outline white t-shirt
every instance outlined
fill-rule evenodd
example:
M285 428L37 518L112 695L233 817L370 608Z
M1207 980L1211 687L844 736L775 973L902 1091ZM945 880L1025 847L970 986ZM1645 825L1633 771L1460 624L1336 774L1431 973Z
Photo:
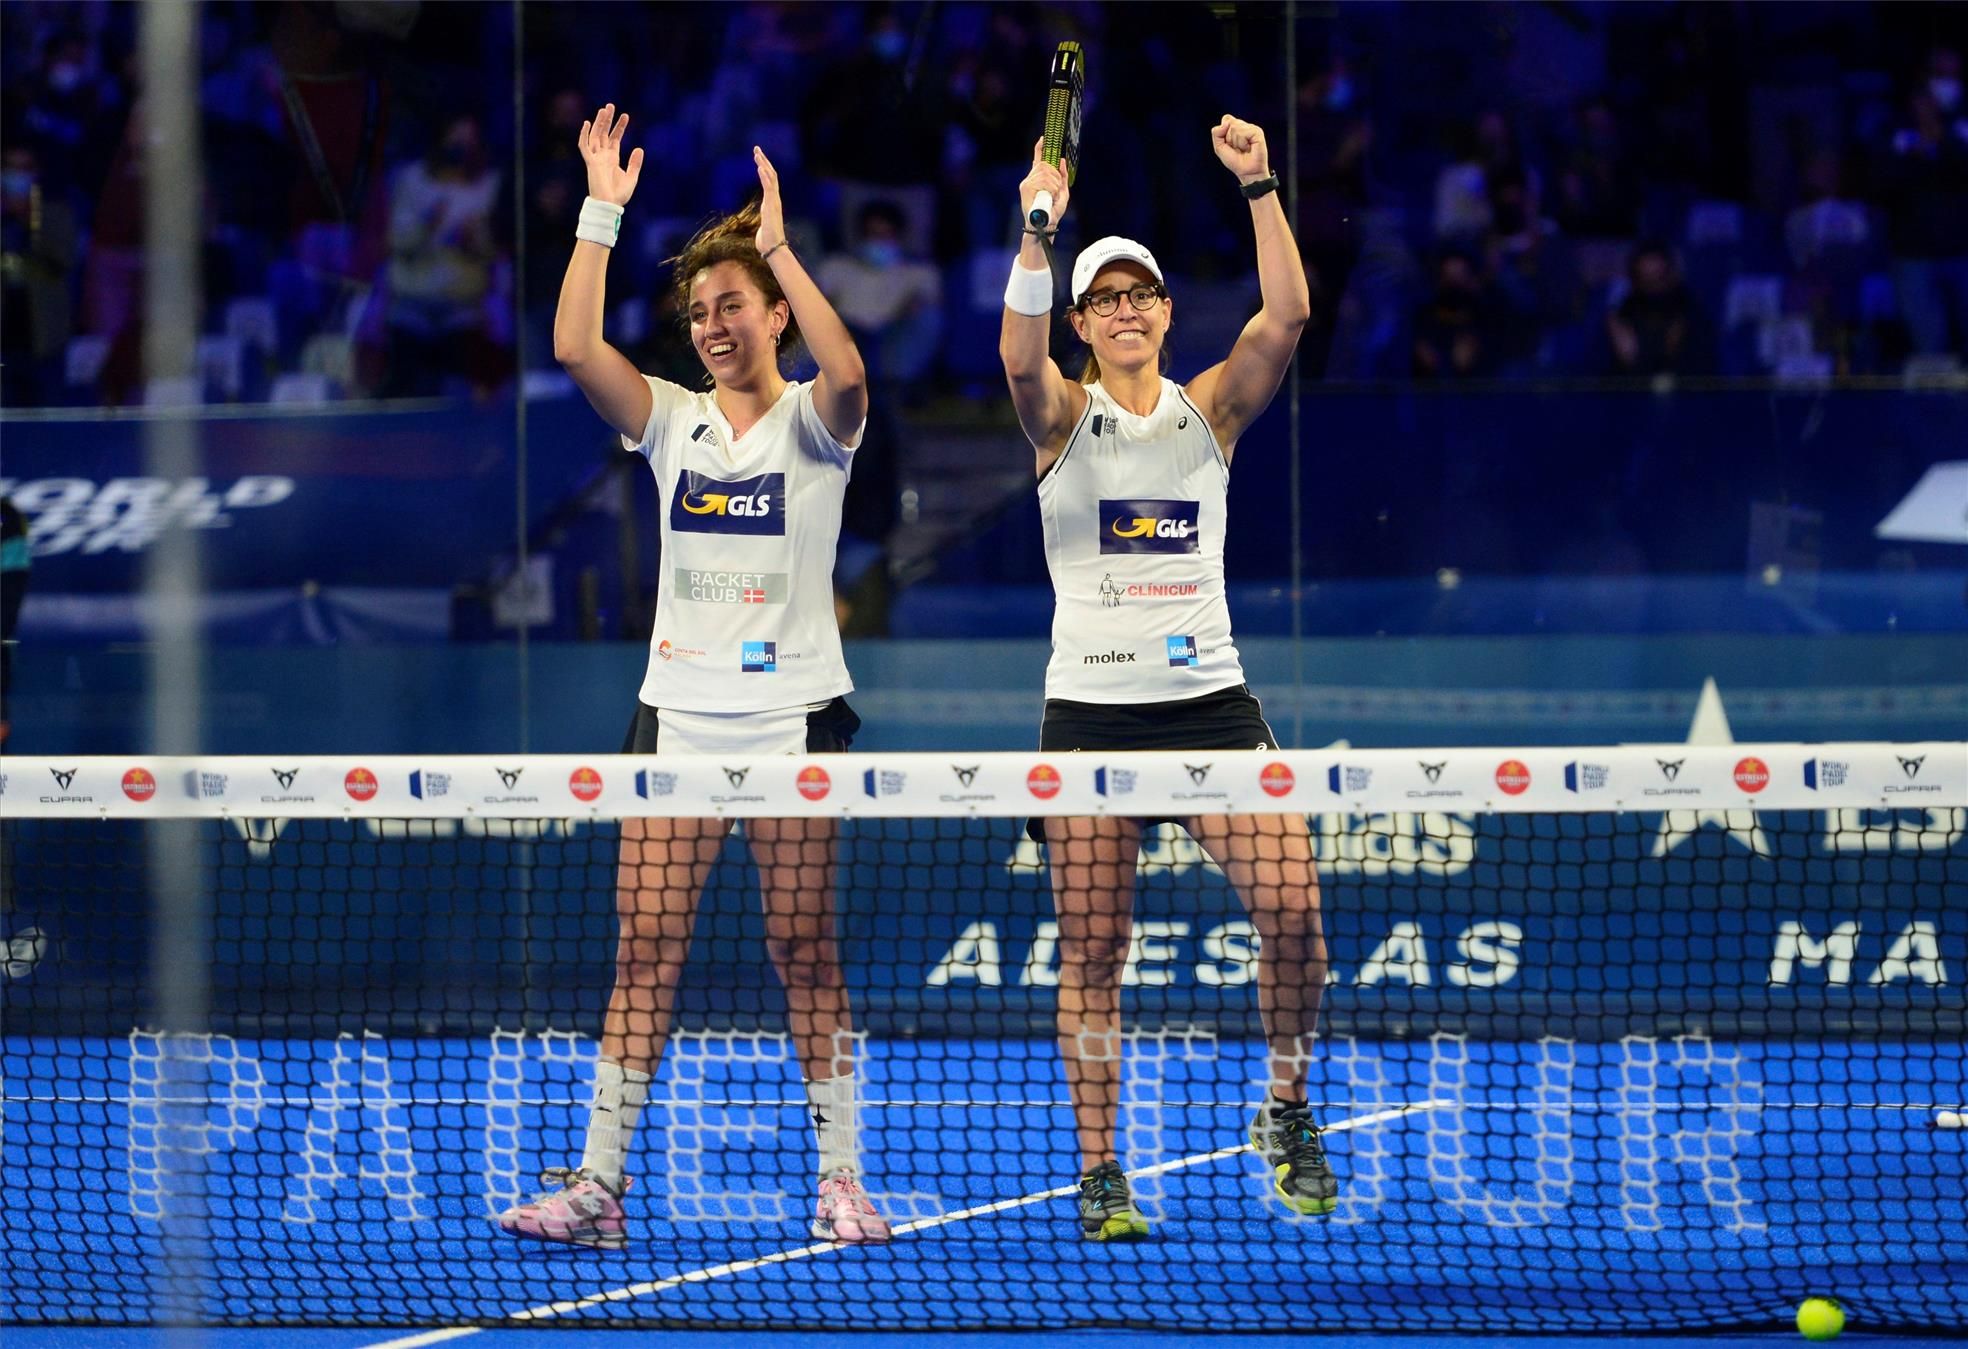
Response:
M1223 561L1229 468L1211 428L1176 383L1164 377L1155 411L1140 417L1120 407L1098 383L1088 387L1088 405L1063 451L1038 484L1047 561L1055 592L1053 648L1046 676L1046 697L1107 704L1128 704L1192 698L1244 683L1226 601Z
M649 663L639 700L653 708L744 713L820 703L851 690L835 617L832 578L844 494L862 427L845 444L832 437L814 406L811 382L790 383L777 403L739 439L712 395L647 376L653 408L639 443L623 436L623 446L647 457L658 486L662 568Z

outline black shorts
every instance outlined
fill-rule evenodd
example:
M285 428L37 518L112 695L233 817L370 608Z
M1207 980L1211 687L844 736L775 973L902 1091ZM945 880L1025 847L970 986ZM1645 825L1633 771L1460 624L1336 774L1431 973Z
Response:
M1138 704L1100 704L1049 698L1044 705L1040 737L1040 751L1049 753L1175 750L1196 751L1273 749L1279 742L1264 718L1260 702L1245 684L1193 698ZM1043 817L1033 817L1027 821L1027 835L1043 844L1045 838ZM1143 825L1164 823L1165 817L1142 820Z
M862 723L843 697L837 696L824 705L807 713L807 753L846 753ZM638 701L620 753L649 755L658 753L659 727L658 710Z

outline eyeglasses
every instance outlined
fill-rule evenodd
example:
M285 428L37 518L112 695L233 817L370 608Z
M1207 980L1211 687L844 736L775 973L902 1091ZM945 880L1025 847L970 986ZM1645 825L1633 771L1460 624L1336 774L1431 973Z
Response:
M1140 283L1123 292L1107 289L1089 292L1080 301L1080 307L1090 309L1102 318L1116 313L1121 295L1125 293L1133 309L1137 311L1148 311L1168 295L1166 289L1160 284Z

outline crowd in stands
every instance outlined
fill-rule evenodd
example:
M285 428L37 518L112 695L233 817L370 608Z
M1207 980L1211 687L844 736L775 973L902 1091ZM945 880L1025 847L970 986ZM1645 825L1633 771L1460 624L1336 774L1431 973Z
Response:
M523 5L466 3L246 0L202 6L199 87L205 171L201 372L208 401L312 401L336 397L499 396L524 375L551 381L551 314L586 183L573 137L604 100L626 108L649 159L611 276L610 334L649 370L698 378L662 286L662 265L699 220L755 187L748 150L759 143L780 167L800 244L904 407L945 391L997 397L996 320L1018 179L1032 151L1052 43L1075 36L1089 48L1086 154L1069 224L1080 240L1113 230L1143 238L1166 263L1182 317L1175 336L1233 332L1255 299L1242 201L1213 178L1205 128L1227 109L1268 125L1277 163L1296 119L1296 211L1317 310L1303 348L1307 376L1332 380L1724 375L1806 380L1957 373L1968 353L1968 19L1955 7L1713 4L1346 6L1302 19L1289 99L1277 7L1092 3ZM136 76L138 6L22 0L0 11L1 402L8 406L138 404L155 398L142 373L146 111Z

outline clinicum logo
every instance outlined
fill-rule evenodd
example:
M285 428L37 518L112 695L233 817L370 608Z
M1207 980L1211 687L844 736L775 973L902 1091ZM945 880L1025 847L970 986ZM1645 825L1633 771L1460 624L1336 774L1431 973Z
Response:
M687 471L679 474L673 493L669 521L672 530L733 535L783 535L785 531L785 474L771 473L734 481L719 480L706 475Z
M379 781L373 772L363 767L357 767L350 770L345 776L345 790L352 799L366 802L375 796L379 788Z
M603 780L600 774L590 767L582 766L573 771L569 780L569 790L579 801L592 802L601 795L603 788Z
M1770 782L1770 771L1766 763L1758 757L1750 756L1739 761L1734 770L1733 775L1736 785L1745 792L1753 794L1764 790Z
M1046 764L1039 764L1029 771L1027 781L1028 789L1034 797L1044 800L1048 800L1057 795L1061 789L1062 783L1061 776L1057 770Z
M648 799L670 796L675 793L678 778L674 773L650 770L639 770L635 775L634 783L637 796Z
M1145 499L1103 500L1099 501L1100 549L1102 554L1195 553L1200 552L1199 505L1194 500Z
M1265 766L1260 772L1259 781L1260 788L1268 795L1274 797L1281 797L1291 792L1295 785L1295 776L1289 766L1281 762L1275 762Z
M809 801L818 801L827 796L831 788L830 778L824 769L816 765L810 765L800 771L796 778L796 787L800 794Z
M744 642L741 647L741 672L764 672L768 673L776 671L776 642Z
M447 773L418 770L409 774L409 785L412 796L421 799L432 799L448 796L451 776Z
M1168 664L1172 667L1184 666L1193 667L1198 665L1198 652L1194 636L1183 636L1171 635L1166 638Z
M1526 791L1531 784L1531 772L1522 761L1511 759L1501 764L1496 771L1495 780L1500 790L1509 795L1517 795Z
M138 767L127 770L122 779L122 789L126 797L136 802L146 802L154 797L157 787L157 782L153 774L143 768Z

